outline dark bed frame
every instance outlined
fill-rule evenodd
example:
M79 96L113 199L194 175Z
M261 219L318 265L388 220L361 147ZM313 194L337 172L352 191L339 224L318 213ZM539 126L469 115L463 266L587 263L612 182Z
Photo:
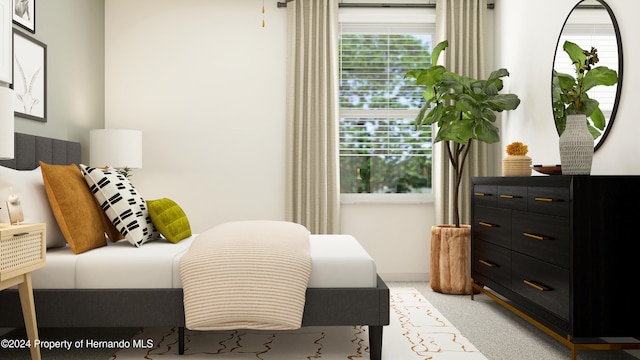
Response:
M179 331L179 353L184 354L184 334L185 320L182 289L34 289L35 308L38 326L42 328L69 327L177 327ZM389 289L379 276L376 288L307 288L302 326L340 326L363 325L369 327L370 360L380 360L382 356L383 327L389 324ZM52 164L81 164L81 148L80 143L16 133L15 140L15 159L0 161L0 165L20 170L36 169L40 160ZM0 328L12 328L25 327L17 289L0 290Z

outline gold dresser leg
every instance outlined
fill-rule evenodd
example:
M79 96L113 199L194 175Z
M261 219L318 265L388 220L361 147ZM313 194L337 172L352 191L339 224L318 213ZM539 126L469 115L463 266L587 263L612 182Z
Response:
M31 344L30 351L32 360L41 360L40 347L36 345L36 340L38 340L38 332L32 287L30 272L22 275L24 278L22 283L18 285L20 300L27 334Z

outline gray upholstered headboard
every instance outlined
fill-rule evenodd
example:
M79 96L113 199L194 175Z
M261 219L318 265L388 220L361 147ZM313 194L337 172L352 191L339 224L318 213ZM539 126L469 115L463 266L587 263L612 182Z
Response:
M0 165L19 170L31 170L39 167L39 161L43 161L50 164L64 165L73 163L78 164L81 162L81 143L75 142L19 133L15 133L15 148L14 159L8 160L0 160Z

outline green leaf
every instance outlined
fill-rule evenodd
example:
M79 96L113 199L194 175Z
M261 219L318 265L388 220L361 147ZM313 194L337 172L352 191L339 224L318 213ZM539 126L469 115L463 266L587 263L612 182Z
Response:
M448 42L449 41L445 40L435 46L432 52L432 65L436 65L438 61L441 52L445 50L448 46Z
M470 140L474 138L474 122L467 120L460 120L452 123L447 128L442 128L439 133L439 137L443 140L453 141L458 143L465 144Z
M499 129L490 123L483 122L476 125L475 130L476 139L483 142L490 144L498 142L500 139L499 133Z
M576 87L577 83L576 79L572 76L564 73L557 73L558 83L560 88L566 91L570 90Z
M507 69L502 68L497 70L496 70L491 73L487 81L485 86L495 86L498 90L498 91L502 89L502 86L503 88L501 77L505 77L510 75Z
M416 79L416 84L421 85L425 85L429 87L433 86L442 80L443 75L447 70L442 66L433 66L429 68L422 70L418 75Z
M564 51L568 54L573 63L576 67L577 72L581 65L585 63L586 59L586 56L583 51L578 45L574 43L566 40L563 46Z
M517 108L520 103L520 99L514 94L499 94L490 98L487 102L492 110L496 111L513 110Z
M582 102L582 106L579 111L578 113L586 115L588 117L590 117L595 110L599 107L599 102L596 100L588 98L585 93L585 97L583 97Z
M598 105L591 114L590 118L592 122L594 127L602 131L604 130L605 126L605 121L606 123L605 117Z
M598 85L611 86L617 83L617 75L616 71L604 66L600 66L592 69L587 72L583 79L583 91L587 91L593 87Z
M404 77L405 79L409 78L413 79L417 79L420 74L422 71L423 70L415 69L407 72Z

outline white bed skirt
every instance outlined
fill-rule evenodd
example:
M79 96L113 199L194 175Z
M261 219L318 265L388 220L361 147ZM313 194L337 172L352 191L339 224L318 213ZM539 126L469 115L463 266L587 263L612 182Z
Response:
M181 258L197 234L176 244L163 240L150 242L137 249L126 242L109 243L108 246L75 255L69 247L48 249L46 256L46 266L32 273L33 287L37 289L95 289L118 288L182 288L178 266ZM310 246L312 268L308 288L365 288L376 287L377 279L376 265L371 257L354 237L349 235L310 235Z

